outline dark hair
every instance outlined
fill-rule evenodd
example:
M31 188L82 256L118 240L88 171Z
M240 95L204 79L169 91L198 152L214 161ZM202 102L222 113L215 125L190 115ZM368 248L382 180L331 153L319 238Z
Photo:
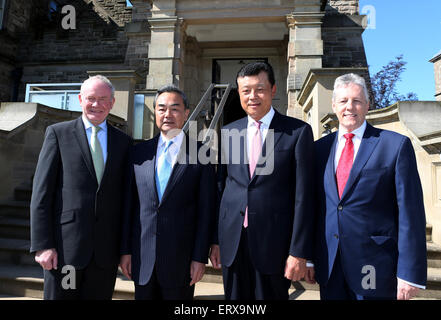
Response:
M250 76L255 76L259 74L261 72L265 72L272 87L275 85L275 81L274 72L272 67L269 63L263 62L254 62L247 64L241 68L237 74L236 79L236 84L238 88L237 78L241 77Z
M158 89L158 90L155 96L153 106L154 104L154 108L156 108L156 103L159 96L160 95L163 93L168 92L174 92L178 94L182 97L184 104L185 109L189 109L189 106L187 98L184 92L176 86L174 85L166 85Z

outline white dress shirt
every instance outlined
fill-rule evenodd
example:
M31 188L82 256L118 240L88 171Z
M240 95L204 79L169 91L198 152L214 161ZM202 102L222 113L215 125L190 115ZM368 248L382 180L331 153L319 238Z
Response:
M336 151L334 161L334 171L336 172L339 160L346 142L346 137L345 139L344 134L349 133L348 131L340 127L339 128L337 135L338 133L338 138L336 147ZM358 128L352 131L353 135L355 136L351 139L354 145L354 156L353 161L355 161L356 156L358 152L366 127L366 121L364 121L362 125Z
M98 132L97 137L100 143L103 155L104 164L106 164L107 156L107 121L104 121L98 126L102 129ZM93 126L87 118L83 115L82 118L86 133L88 142L90 147L91 143L92 127Z
M169 148L169 156L171 160L171 164L173 168L177 160L178 155L183 141L184 135L183 131L181 131L178 135L171 139L167 139L161 132L159 139L157 147L156 158L156 169L158 166L158 160L164 151L164 150L166 146L169 141L173 141Z
M260 129L262 140L262 146L264 142L271 122L274 116L275 112L272 106L271 107L269 111L268 111L266 115L259 120L261 122ZM247 134L247 151L249 156L251 153L251 148L253 136L255 135L257 129L256 122L254 119L249 116L248 115Z

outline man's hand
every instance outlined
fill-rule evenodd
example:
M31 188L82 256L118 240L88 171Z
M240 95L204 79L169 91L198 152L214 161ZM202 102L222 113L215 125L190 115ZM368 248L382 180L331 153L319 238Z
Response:
M58 261L57 252L54 247L50 249L46 249L37 251L35 257L35 261L41 265L44 270L48 270L57 269Z
M196 261L192 261L191 264L190 272L191 278L190 286L191 286L201 280L204 274L205 270L205 264Z
M400 279L398 279L397 290L397 300L408 300L414 297L415 297L419 290L419 288L413 286Z
M120 267L124 275L130 280L131 280L131 255L122 255L120 259Z
M209 257L212 264L215 269L220 269L221 267L220 254L220 250L219 245L211 245L210 251L210 255Z
M304 278L306 274L306 259L294 257L290 255L287 260L286 262L285 271L285 277L290 280L293 281L298 281Z

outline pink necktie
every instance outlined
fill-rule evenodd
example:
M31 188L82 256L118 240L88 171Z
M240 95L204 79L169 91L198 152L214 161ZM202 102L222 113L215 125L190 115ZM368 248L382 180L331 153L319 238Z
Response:
M341 155L337 168L336 173L336 177L338 189L339 198L341 198L352 167L354 154L354 146L352 140L355 134L348 133L343 136L347 139Z
M254 123L256 127L255 133L252 138L252 141L250 150L249 165L250 179L252 179L257 163L259 157L261 153L262 145L262 141L260 129L261 123L262 122L258 121ZM244 221L243 225L246 229L248 225L248 205L246 208Z

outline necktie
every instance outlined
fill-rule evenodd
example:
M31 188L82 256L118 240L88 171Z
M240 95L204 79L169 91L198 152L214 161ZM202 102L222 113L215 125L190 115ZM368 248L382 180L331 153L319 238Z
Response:
M170 156L169 149L173 141L169 141L166 146L163 152L158 160L157 175L157 184L156 182L158 197L161 202L161 200L164 192L170 176L171 175L172 167L172 162Z
M260 129L261 123L262 122L259 121L255 122L256 129L255 133L252 138L250 151L249 164L250 179L252 178L257 164L258 159L261 153L262 145L262 139ZM244 222L243 224L244 228L247 228L248 224L248 207L246 207Z
M100 142L97 136L98 132L102 129L98 126L92 126L92 132L90 146L92 158L98 183L99 185L101 181L103 175L104 169L104 161L102 149Z
M338 189L339 196L340 200L344 189L352 167L354 154L354 147L352 139L355 135L351 133L348 133L343 136L347 139L341 155L337 168L336 173L336 177Z

